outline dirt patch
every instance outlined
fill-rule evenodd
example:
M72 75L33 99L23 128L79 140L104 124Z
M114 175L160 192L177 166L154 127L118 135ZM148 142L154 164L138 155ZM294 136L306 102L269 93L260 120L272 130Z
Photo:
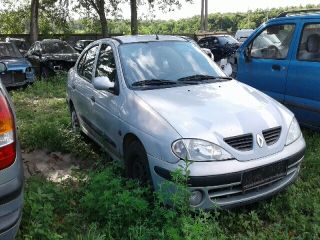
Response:
M23 161L24 165L24 173L26 179L34 175L38 174L42 175L48 179L55 182L59 182L69 178L73 178L71 173L75 170L80 169L88 169L90 166L87 161L81 160L77 158L71 154L63 154L59 152L47 152L43 150L37 150L30 152L22 152Z

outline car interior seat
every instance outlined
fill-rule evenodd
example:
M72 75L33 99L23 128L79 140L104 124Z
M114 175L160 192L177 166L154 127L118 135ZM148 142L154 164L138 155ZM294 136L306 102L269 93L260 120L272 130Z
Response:
M305 46L305 50L300 51L299 54L299 59L304 60L320 60L320 35L318 34L312 34L308 36Z

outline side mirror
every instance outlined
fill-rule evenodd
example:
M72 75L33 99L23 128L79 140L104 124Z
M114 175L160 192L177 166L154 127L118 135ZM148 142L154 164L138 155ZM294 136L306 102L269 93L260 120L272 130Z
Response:
M0 73L2 73L6 71L7 69L6 65L4 63L0 62Z
M115 84L115 83L110 81L110 79L106 76L102 77L97 77L93 79L93 85L95 89L100 90L109 90L113 88L114 88Z
M251 60L251 55L249 47L246 47L244 53L245 60L246 62L250 62Z

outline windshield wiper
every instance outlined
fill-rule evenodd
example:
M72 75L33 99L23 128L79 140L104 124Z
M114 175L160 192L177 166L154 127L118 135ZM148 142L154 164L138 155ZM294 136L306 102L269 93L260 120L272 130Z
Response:
M178 79L177 81L189 81L194 82L198 81L196 82L211 80L217 81L226 80L232 80L232 78L228 77L218 77L207 75L190 75L192 76L183 77Z
M158 79L149 79L151 80L146 80L138 81L133 83L132 86L152 86L169 85L174 85L178 83L175 82L170 80Z

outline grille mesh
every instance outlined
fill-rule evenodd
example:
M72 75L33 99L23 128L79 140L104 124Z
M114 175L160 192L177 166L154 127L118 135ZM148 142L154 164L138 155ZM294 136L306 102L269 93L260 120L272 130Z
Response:
M242 151L247 151L252 150L253 146L253 135L251 134L244 134L246 135L242 135L233 137L225 138L224 141L231 146L236 149Z
M281 132L281 127L276 127L274 128L273 128L265 130L262 132L265 140L266 144L269 146L277 142L280 136Z

